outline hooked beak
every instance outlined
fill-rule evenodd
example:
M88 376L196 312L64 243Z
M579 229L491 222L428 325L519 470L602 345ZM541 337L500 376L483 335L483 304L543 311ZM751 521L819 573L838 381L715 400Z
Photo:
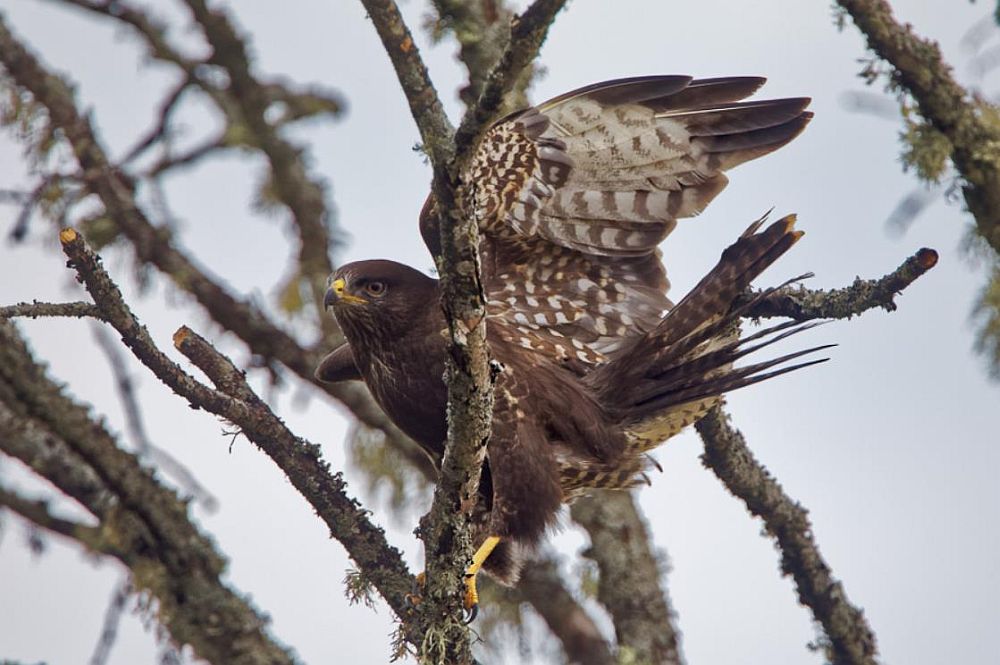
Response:
M329 308L334 306L339 302L350 304L363 304L368 302L364 299L345 292L346 282L343 278L333 280L326 292L324 299L324 307Z

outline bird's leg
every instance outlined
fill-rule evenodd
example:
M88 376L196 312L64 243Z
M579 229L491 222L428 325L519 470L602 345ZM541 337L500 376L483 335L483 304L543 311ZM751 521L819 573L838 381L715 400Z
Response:
M478 613L478 604L479 598L476 583L477 575L484 563L501 540L499 536L488 536L473 556L472 564L467 569L465 575L465 586L464 607L469 613L468 622L474 621Z
M476 583L476 578L484 563L501 540L499 536L488 536L474 554L472 562L465 572L465 592L463 600L463 605L468 614L467 622L473 621L478 613L478 593ZM426 577L425 571L416 575L413 591L405 596L407 601L414 609L421 603Z

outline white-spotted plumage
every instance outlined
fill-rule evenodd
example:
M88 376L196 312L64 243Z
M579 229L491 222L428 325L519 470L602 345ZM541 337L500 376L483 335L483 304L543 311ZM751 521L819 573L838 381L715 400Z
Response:
M655 331L672 305L666 294L669 287L658 246L682 218L697 215L727 185L725 170L774 150L796 137L810 119L805 98L744 102L765 80L751 77L696 80L681 76L655 76L611 81L582 88L503 119L488 132L463 179L472 185L472 211L480 220L483 281L492 328L500 338L538 355L538 362L557 362L582 377L609 363L634 340ZM636 425L627 433L640 449L649 449L651 437L669 436L709 406L712 400L698 399ZM437 229L421 229L433 252ZM577 470L587 466L584 458L566 463ZM691 359L707 352L703 344L690 352Z

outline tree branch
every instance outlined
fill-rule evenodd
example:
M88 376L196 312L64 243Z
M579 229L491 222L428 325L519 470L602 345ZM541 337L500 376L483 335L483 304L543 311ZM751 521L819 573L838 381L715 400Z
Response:
M342 340L333 317L323 316L322 305L326 287L326 279L334 270L329 256L333 246L324 189L318 182L310 178L302 158L303 149L283 139L265 116L272 101L267 86L261 84L253 75L244 39L238 34L224 10L210 9L204 0L184 0L212 48L212 54L208 61L222 67L228 75L227 93L232 99L249 131L248 137L252 145L260 149L269 161L274 193L291 212L300 237L299 268L308 281L312 298L330 345Z
M512 14L502 4L440 0L434 2L440 17L439 28L451 29L461 45L460 57L469 70L470 84L460 92L470 111L474 111L488 80L493 87L484 97L484 104L491 105L494 113L502 113L527 106L528 102L524 92L534 73L530 65L544 38L544 31L564 3L538 2L519 19L514 29L514 43L510 44L512 31L498 28ZM526 566L516 592L533 605L562 644L572 662L602 662L612 659L610 648L583 607L574 601L554 567L543 564L537 575L534 562ZM599 558L614 559L599 552L606 546L618 549L612 539L595 537L593 546ZM470 144L475 144L475 121L478 116L470 112L463 123ZM676 635L667 615L666 631L668 635ZM595 530L602 529L602 524L593 523L589 526ZM660 601L665 607L667 603L665 594ZM487 128L487 121L483 120L480 129ZM505 98L509 101L503 105L496 105ZM520 54L521 61L512 56Z
M392 63L422 138L423 148L435 166L446 163L453 156L454 147L451 140L454 130L448 118L410 31L404 21L394 0L361 0Z
M815 544L806 510L785 494L779 483L754 457L741 433L733 427L729 417L721 407L715 407L695 425L705 445L703 464L717 475L730 492L742 500L753 515L762 518L767 532L776 540L782 556L781 565L784 574L792 576L795 582L800 602L811 609L814 617L822 626L829 640L827 657L836 665L876 665L877 649L875 636L861 611L850 603L840 582L835 579Z
M53 515L49 510L47 501L41 500L31 500L0 486L0 507L9 509L39 527L56 534L81 543L90 550L100 554L108 553L99 528L94 527Z
M922 248L892 272L876 280L863 280L858 277L851 286L833 290L814 290L801 287L787 287L777 290L752 305L746 315L747 318L762 318L785 317L801 321L816 319L847 319L877 307L893 312L897 307L894 300L903 290L937 264L938 254L933 249ZM735 302L733 307L739 307L753 300L760 292L750 291Z
M185 504L171 491L160 485L135 457L121 450L104 426L91 418L87 409L69 399L34 360L12 323L0 320L0 403L0 428L14 434L14 441L0 436L0 444L6 452L13 448L35 471L49 470L57 472L45 477L95 511L102 523L94 532L65 528L94 550L115 556L132 570L135 583L158 601L157 616L178 644L190 644L198 656L211 662L253 665L293 663L293 657L266 634L265 622L248 603L220 581L226 561L189 521ZM102 488L96 492L88 487L87 473L64 467L64 457L53 455L44 448L32 448L39 425L63 442L92 471ZM108 493L114 496L113 503L104 498Z
M18 317L36 318L41 317L55 317L94 318L103 321L103 316L100 310L93 304L84 302L53 303L34 301L30 303L19 303L15 305L0 306L0 319L6 319Z
M195 407L204 409L232 422L273 460L329 527L332 535L342 543L368 580L375 586L400 618L406 618L409 608L404 597L412 587L412 578L398 551L387 543L382 529L371 523L358 503L346 494L346 484L340 474L333 474L321 456L320 447L295 436L251 390L241 372L200 337L184 326L174 336L175 345L213 380L219 390L211 389L191 377L157 348L146 330L132 314L116 286L101 266L100 261L73 229L66 229L59 235L67 257L108 321L121 334L123 343L165 384Z
M892 81L912 96L925 120L951 142L951 159L965 181L963 192L965 200L976 221L977 231L996 252L1000 255L1000 127L982 112L982 102L977 101L955 80L936 43L918 37L909 25L900 25L893 16L891 6L884 0L837 0L837 4L847 12L867 40L869 48L894 68Z
M586 530L591 540L591 546L582 554L597 563L599 572L598 599L607 609L613 621L622 659L626 652L637 662L677 665L681 663L679 635L673 625L673 614L661 582L661 568L650 542L647 526L630 493L619 491L604 491L579 500L571 506L571 517Z
M439 228L440 252L435 258L439 274L442 304L449 327L451 341L447 372L449 425L441 472L426 528L422 528L427 562L427 582L420 615L425 625L441 637L433 642L436 652L430 653L425 642L421 658L461 663L472 660L467 631L461 622L460 588L463 570L472 555L466 515L476 503L480 473L492 424L493 400L489 348L485 338L485 303L481 282L478 249L478 221L465 202L461 179L486 128L496 115L503 98L527 63L533 60L562 1L537 0L515 24L507 50L491 74L477 103L467 112L457 134L453 133L425 66L394 1L390 0L362 0L393 64L434 169L432 188Z
M152 224L135 199L132 189L110 162L89 121L75 106L72 93L62 80L46 71L7 28L0 15L0 62L17 85L32 94L49 112L49 122L67 136L85 177L85 184L101 201L110 217L129 240L140 262L152 264L171 278L178 287L190 293L219 325L233 332L249 346L253 353L267 359L276 359L305 380L318 386L343 404L364 424L384 431L390 440L403 449L415 446L385 415L362 386L354 383L336 384L314 384L313 371L321 358L320 352L306 351L292 337L268 320L265 314L252 305L236 298L201 270L173 244L169 231ZM117 2L119 12L115 17L130 24L146 36L155 52L171 61L184 59L170 51L160 30L143 15ZM99 4L81 0L61 0L96 11Z

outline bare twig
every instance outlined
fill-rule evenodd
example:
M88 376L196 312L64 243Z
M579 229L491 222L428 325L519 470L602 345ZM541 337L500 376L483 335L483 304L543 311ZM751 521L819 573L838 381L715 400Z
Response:
M121 160L120 165L124 167L147 151L151 147L167 138L170 132L169 127L170 118L181 100L184 93L192 86L193 82L191 78L185 75L166 96L160 104L158 112L156 125L139 140L133 148L129 149Z
M164 154L143 172L143 177L152 179L161 176L170 171L180 168L191 167L206 157L228 147L226 141L225 132L221 135L209 138L189 149L179 154Z
M118 583L113 590L111 598L107 606L100 636L97 644L88 665L105 665L116 640L120 623L131 589L131 583L126 579Z
M12 491L0 486L0 507L6 508L28 520L35 525L51 532L85 544L89 549L104 554L103 539L98 528L53 515L50 511L46 501L28 499Z
M995 121L984 116L982 104L955 80L936 43L917 36L910 25L902 25L895 20L890 4L884 0L838 0L837 4L848 13L867 40L869 48L893 67L893 81L913 97L922 117L951 142L951 158L964 180L963 193L969 209L976 221L977 232L1000 254L1000 128Z
M800 601L810 608L829 640L827 657L836 665L875 665L877 654L876 639L862 612L850 603L840 582L835 579L815 544L806 510L785 494L781 486L754 457L741 433L733 427L728 416L721 407L715 407L695 425L705 445L702 462L717 475L734 495L743 500L752 514L763 519L766 530L776 540L782 555L781 567L784 573L794 578Z
M34 318L43 317L68 317L83 318L88 317L103 320L103 316L100 310L94 304L84 302L52 303L35 301L31 303L19 303L15 305L0 306L0 319L20 317Z
M760 300L750 308L746 316L753 318L786 317L801 321L821 318L830 319L847 319L877 307L893 312L897 307L894 300L903 290L937 264L939 254L931 249L923 248L909 258L894 271L876 280L863 280L858 277L851 286L832 290L814 290L801 287L787 287L778 290ZM750 291L737 302L736 307L753 299L757 292Z
M603 492L579 500L571 506L572 518L586 530L591 539L591 545L583 554L598 565L599 579L597 598L607 609L612 619L620 648L630 650L637 662L677 665L681 663L679 636L673 625L673 614L661 582L661 570L644 520L630 492Z

